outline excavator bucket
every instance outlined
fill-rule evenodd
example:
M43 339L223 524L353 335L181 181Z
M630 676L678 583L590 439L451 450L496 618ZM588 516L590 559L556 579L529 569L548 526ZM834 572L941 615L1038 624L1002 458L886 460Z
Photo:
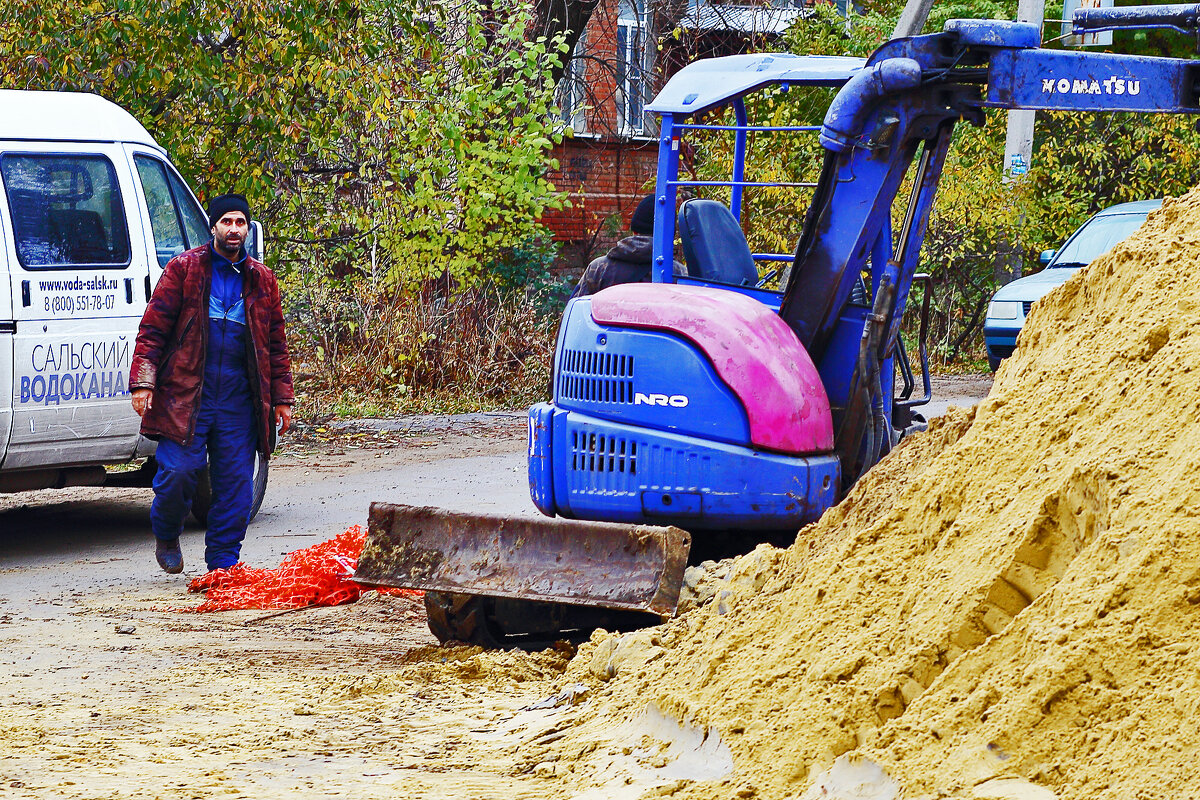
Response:
M353 578L357 582L446 593L549 602L650 612L666 616L675 612L690 545L690 534L678 528L461 513L437 508L377 503L370 506L368 534Z

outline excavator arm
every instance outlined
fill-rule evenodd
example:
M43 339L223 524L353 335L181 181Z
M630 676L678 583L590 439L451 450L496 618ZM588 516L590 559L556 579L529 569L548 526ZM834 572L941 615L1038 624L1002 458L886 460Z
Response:
M791 269L787 272L780 316L789 324L832 384L850 386L845 398L832 398L837 432L836 446L849 485L887 450L881 441L879 370L893 351L954 126L961 120L981 125L985 108L1102 112L1106 111L1200 113L1197 91L1200 66L1189 60L1042 49L1037 25L990 20L951 20L942 33L893 41L881 46L838 95L826 114L820 136L827 154ZM906 214L893 256L873 290L874 306L863 322L845 317L846 304L873 244L888 219L900 186L915 159L919 159ZM1196 29L1196 5L1086 10L1077 15L1076 32L1133 25ZM853 359L845 351L829 352L841 326L860 326L863 352Z

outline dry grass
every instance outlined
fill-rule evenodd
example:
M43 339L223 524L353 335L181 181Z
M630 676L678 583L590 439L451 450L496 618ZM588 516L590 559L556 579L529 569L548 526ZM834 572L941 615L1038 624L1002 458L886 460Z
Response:
M521 407L546 397L560 308L546 306L538 298L485 285L450 295L431 285L420 292L357 294L349 290L307 289L295 300L289 337L292 342L301 412L310 417L427 412L451 412Z

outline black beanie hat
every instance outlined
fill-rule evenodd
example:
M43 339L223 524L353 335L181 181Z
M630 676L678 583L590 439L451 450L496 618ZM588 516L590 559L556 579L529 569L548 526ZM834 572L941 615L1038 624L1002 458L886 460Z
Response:
M654 221L654 207L655 199L653 195L648 195L639 202L630 219L629 228L633 233L649 235L653 233Z
M234 211L242 211L249 223L251 217L247 199L242 194L226 194L213 198L210 202L207 210L210 227L215 227L216 222L227 213Z

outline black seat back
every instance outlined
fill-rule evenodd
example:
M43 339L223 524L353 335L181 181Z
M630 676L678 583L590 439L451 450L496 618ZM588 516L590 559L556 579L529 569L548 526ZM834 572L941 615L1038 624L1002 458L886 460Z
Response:
M95 211L83 209L51 209L49 213L51 242L67 255L68 263L104 263L111 259L103 223L99 213Z
M718 201L701 199L691 199L684 202L679 211L677 225L689 274L694 277L721 283L743 286L755 286L759 278L758 271L743 232L737 220L726 206Z
M61 261L57 251L51 252L51 240L48 204L40 192L19 188L11 188L8 193L16 242L21 262L27 266L36 266Z

